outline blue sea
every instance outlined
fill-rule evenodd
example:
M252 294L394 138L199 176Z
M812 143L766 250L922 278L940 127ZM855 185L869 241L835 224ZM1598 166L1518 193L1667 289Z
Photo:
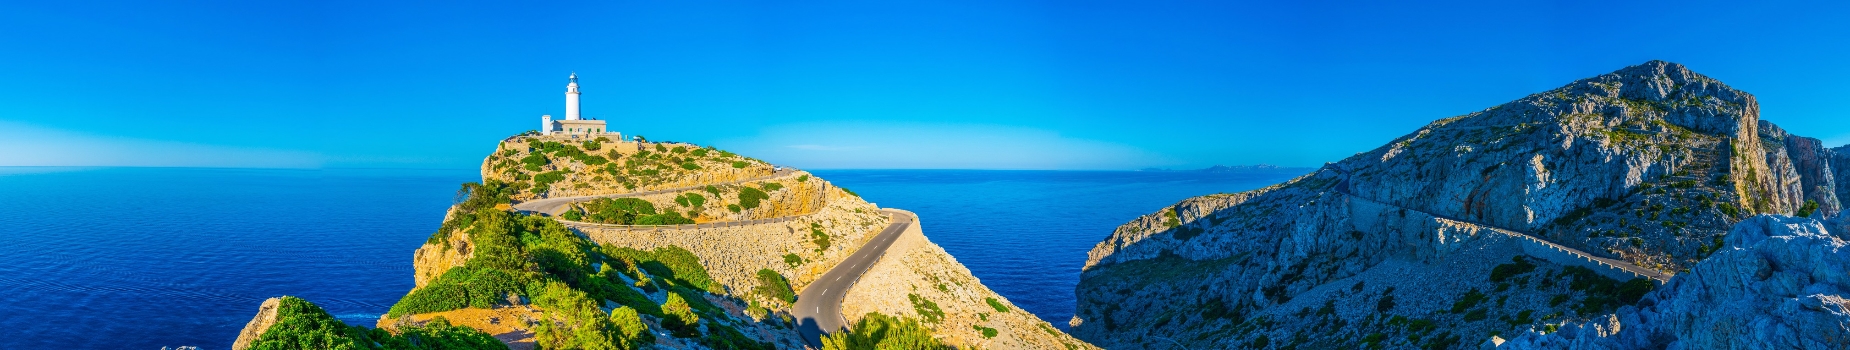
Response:
M317 303L349 323L369 325L412 286L411 253L437 228L460 183L479 180L476 170L259 170L253 169L0 167L0 331L0 349L156 349L166 346L198 346L203 349L227 349L264 298L293 294ZM833 170L814 172L881 205L919 212L928 236L972 270L984 283L1028 310L1063 328L1073 312L1073 289L1087 250L1119 224L1192 195L1247 190L1283 181L1293 175L1271 175L1152 172Z

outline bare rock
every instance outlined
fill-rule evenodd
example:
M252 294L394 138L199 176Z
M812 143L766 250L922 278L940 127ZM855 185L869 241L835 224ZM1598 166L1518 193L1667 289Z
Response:
M273 297L265 300L260 306L259 311L247 324L236 339L232 347L233 350L244 350L261 337L277 320L281 298Z

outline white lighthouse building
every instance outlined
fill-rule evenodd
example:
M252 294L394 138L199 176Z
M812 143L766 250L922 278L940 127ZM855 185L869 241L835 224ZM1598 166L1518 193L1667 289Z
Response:
M607 131L606 121L582 118L580 106L580 92L576 76L574 72L569 78L565 93L566 101L566 107L563 119L555 120L549 115L542 116L542 134L549 135L564 135L573 137L582 136L592 137L603 136L612 136L620 138L618 133Z

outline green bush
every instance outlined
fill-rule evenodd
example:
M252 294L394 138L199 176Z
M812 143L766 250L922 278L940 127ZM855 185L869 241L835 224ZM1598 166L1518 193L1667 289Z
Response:
M817 246L818 253L828 250L830 246L830 238L831 236L823 231L819 223L812 223L811 228L811 242Z
M1502 282L1507 279L1514 276L1524 274L1534 270L1536 266L1526 260L1523 256L1519 255L1512 258L1513 263L1502 264L1494 267L1490 275L1490 280L1494 282Z
M730 164L735 168L746 168L749 164L748 162L742 161L734 161Z
M992 297L988 297L984 299L986 303L998 312L1006 313L1010 311L1009 307L1003 304L998 300Z
M1819 208L1819 204L1813 200L1806 200L1802 207L1796 212L1796 216L1801 217L1811 217L1814 212Z
M676 246L667 246L658 248L652 251L643 251L630 248L605 245L601 251L606 255L622 261L633 261L637 267L672 287L677 286L719 294L724 293L724 287L714 280L695 255L683 248Z
M804 263L804 260L798 254L790 253L783 256L785 262L791 269L795 269Z
M943 320L944 314L935 302L915 294L908 294L908 298L921 318L926 323L939 323Z
M393 318L403 315L446 311L472 307L477 308L489 308L506 300L507 295L520 293L522 284L516 277L500 270L489 268L472 268L468 266L453 267L422 288L417 289L400 299L387 313L386 317Z
M771 192L776 191L784 187L780 184L775 182L767 182L763 184L762 183L761 188L766 192Z
M667 297L661 307L666 316L662 321L662 327L670 329L677 338L691 338L699 335L698 323L700 317L693 310L684 297L677 293L668 293Z
M507 349L506 345L487 334L471 328L451 326L445 319L438 317L421 326L401 327L398 335L376 329L369 330L360 326L349 326L335 318L320 307L296 297L284 296L278 305L276 322L261 336L249 345L249 349L275 350L286 349Z
M1487 299L1486 295L1473 288L1463 295L1461 299L1455 302L1451 310L1452 313L1459 313L1463 312L1467 309L1475 306Z
M739 206L743 209L753 209L759 207L762 201L770 198L766 193L758 189L747 187L739 187Z
M993 338L998 335L998 330L992 328L986 327L979 325L972 325L975 330L981 333L984 338Z
M953 348L936 339L932 331L917 320L909 318L900 319L878 313L868 313L847 332L836 332L823 339L823 350L861 350L865 349L918 350L948 350Z
M801 175L795 179L798 182L805 182L810 179L810 175Z
M757 279L760 285L754 289L754 292L769 298L783 301L787 303L794 303L796 299L796 295L785 278L780 274L769 269L762 269L757 272Z
M1463 320L1469 322L1482 320L1487 318L1487 311L1481 308L1472 310L1463 317Z

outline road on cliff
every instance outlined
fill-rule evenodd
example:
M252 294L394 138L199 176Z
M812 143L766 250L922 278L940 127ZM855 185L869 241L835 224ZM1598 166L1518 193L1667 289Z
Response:
M1638 266L1626 261L1601 257L1553 242L1539 236L1525 232L1495 226L1455 217L1425 211L1376 200L1351 193L1349 188L1347 174L1335 186L1336 192L1356 199L1396 208L1415 212L1437 218L1466 223L1507 234L1525 237L1595 263L1612 266L1639 276L1648 278L1659 284L1667 282L1674 275Z
M848 324L842 314L842 302L847 292L886 252L892 245L917 219L911 214L899 211L883 210L890 215L891 223L858 250L805 288L799 295L792 312L798 323L798 328L808 346L819 349L822 345L821 338L827 334L848 328Z
M520 211L550 215L559 215L569 204L584 201L600 198L621 198L642 196L666 193L700 190L708 186L733 184L765 180L794 174L797 170L790 168L784 168L770 175L718 183L638 192L612 194L548 198L528 201L513 205L513 208Z

